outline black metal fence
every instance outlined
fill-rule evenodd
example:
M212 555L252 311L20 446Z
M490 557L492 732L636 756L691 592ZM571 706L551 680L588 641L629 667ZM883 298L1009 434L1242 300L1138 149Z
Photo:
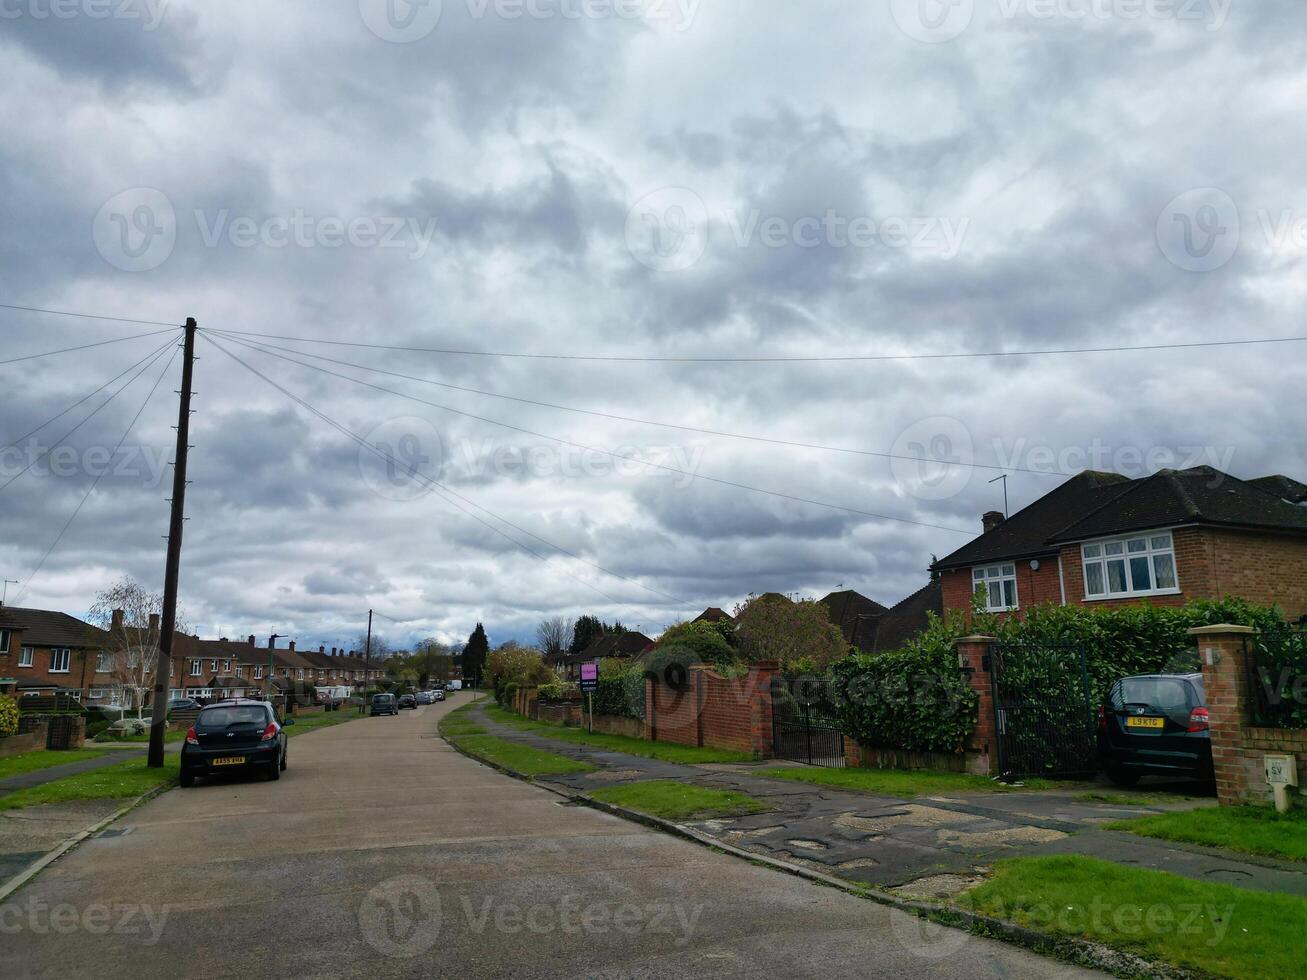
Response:
M1307 729L1307 632L1286 629L1281 631L1263 632L1247 639L1247 654L1250 722L1262 728Z
M1052 777L1086 775L1097 770L1095 709L1092 704L1084 649L1080 644L1022 644L1002 643L991 646L991 673L1000 778L1009 780L1035 776Z
M840 768L845 766L844 734L836 718L833 687L828 679L801 678L794 680L777 679L772 688L774 753L776 758L825 767Z

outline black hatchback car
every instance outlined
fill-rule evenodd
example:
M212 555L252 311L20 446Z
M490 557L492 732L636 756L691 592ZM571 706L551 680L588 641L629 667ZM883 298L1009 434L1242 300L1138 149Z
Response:
M1132 786L1145 774L1182 776L1207 781L1214 779L1208 714L1202 674L1142 675L1124 678L1113 684L1105 702L1099 709L1099 750L1109 778L1117 785Z
M196 778L242 771L262 771L275 781L287 767L287 736L283 728L294 723L291 719L282 721L269 703L255 700L236 699L217 702L203 708L188 731L181 751L180 782L183 787L193 786Z
M371 700L370 707L370 716L376 716L384 714L394 716L398 714L398 699L392 694L383 694L374 694Z

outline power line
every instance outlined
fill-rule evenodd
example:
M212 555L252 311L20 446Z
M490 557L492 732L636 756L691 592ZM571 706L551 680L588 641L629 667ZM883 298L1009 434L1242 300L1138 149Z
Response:
M979 351L885 354L804 356L796 355L610 355L535 353L385 345L361 342L234 330L225 330L230 334L268 339L399 352L464 356L619 363L825 363L1044 356L1079 354L1139 352L1302 342L1307 341L1307 336L1257 338L1123 346L1036 349L1015 351Z
M34 578L40 573L49 557L57 547L109 469L106 465L97 475L91 486L76 507L21 589L16 600L19 601L27 591ZM163 370L159 374L149 392L111 453L110 459L115 458L153 397L176 356L177 351L174 346L173 353L168 359Z
M0 449L1 451L16 447L22 442L59 419L90 399L138 366L151 358L152 354L147 354L145 357L131 365L118 375L101 385L96 389L55 415L23 435L18 437Z
M91 319L106 321L162 326L180 329L180 325L163 321L159 321L129 318L107 315L42 308L10 304L0 303L0 308L74 318Z
M320 411L225 348L205 333L206 341L216 347L246 369L361 446L392 465L406 469L408 474L448 496L441 496L461 511L544 563L553 564L550 559L463 507L449 496L457 498L508 526L575 560L650 592L684 605L686 600L646 585L634 579L583 558L498 515L461 494L421 474L414 465L405 466L389 454ZM617 605L630 605L604 592L593 585L562 570L564 574L597 593Z
M0 485L0 491L6 489L38 463L45 459L56 448L93 418L120 394L134 383L162 354L174 342L170 340L146 357L143 364L134 376L116 390L105 400L74 426L53 442L52 445L6 482Z
M30 355L23 356L0 361L1 366L96 348L137 339L159 336L172 331L163 330L139 334L98 342Z
M479 389L383 369L271 344L257 344L228 336L230 331L217 330L216 334L265 352L276 350L299 355L317 360L456 391L469 393L578 414L705 435L797 448L920 463L924 461L947 467L967 467L1009 472L1021 472L1048 477L1069 477L1075 474L1054 470L1043 470L1024 467L935 459L924 460L916 456L801 442L639 418L569 406Z
M688 471L670 465L642 459L600 448L581 444L502 421L481 416L427 400L292 358L264 350L267 355L286 361L381 392L386 393L455 414L585 451L591 451L614 458L667 471L698 480L703 480L774 497L876 519L941 530L972 536L974 531L877 513L768 489ZM226 338L247 348L259 349L247 342Z

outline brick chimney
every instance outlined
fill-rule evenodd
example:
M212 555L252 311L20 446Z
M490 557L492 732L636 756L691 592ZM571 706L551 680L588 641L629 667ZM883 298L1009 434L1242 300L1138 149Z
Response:
M123 628L125 614L123 609L113 609L111 616L111 630L118 631Z
M296 641L292 640L289 644L288 648L290 652L294 652L296 648Z
M248 645L252 647L256 646L256 636L252 633L248 638Z
M325 654L325 646L321 645L320 644L319 650L319 654Z
M159 631L160 625L160 614L154 613L149 614L149 629L151 632L155 632Z
M990 511L983 514L982 519L982 524L984 532L988 533L1004 523L1005 517L1002 512L994 511Z

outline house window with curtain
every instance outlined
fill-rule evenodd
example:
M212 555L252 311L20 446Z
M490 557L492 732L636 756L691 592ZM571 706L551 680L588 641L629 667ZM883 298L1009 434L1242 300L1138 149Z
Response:
M981 592L986 611L994 612L1009 611L1018 608L1017 587L1014 562L973 568L973 590Z
M1085 543L1082 548L1086 599L1175 594L1180 591L1175 560L1173 539L1170 531Z

